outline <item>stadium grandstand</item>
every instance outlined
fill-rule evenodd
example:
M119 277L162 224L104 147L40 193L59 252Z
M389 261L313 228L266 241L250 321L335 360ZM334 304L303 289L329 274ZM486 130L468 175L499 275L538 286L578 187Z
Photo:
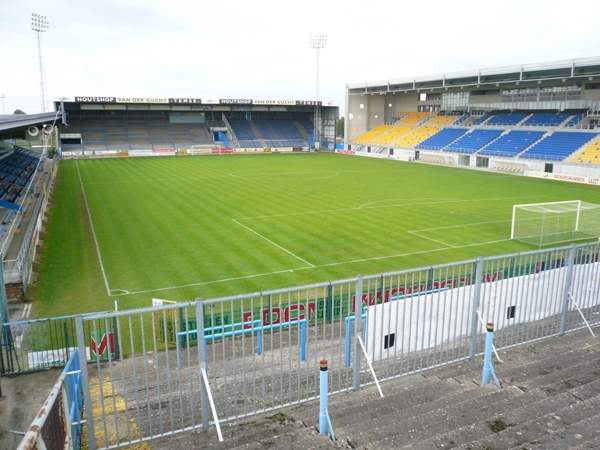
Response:
M445 164L529 174L533 176L582 177L598 181L600 170L600 57L585 58L389 80L381 82L367 82L347 85L346 94L345 152L360 155Z
M265 151L280 152L305 151L317 149L333 150L336 142L336 122L339 108L316 101L258 100L231 99L207 100L196 98L130 98L108 97L75 97L74 101L60 101L55 108L64 107L68 126L61 130L59 148L62 156L67 158L88 157L113 157L125 154L135 156L182 154L251 152L258 153Z
M59 127L63 124L64 116L59 109L55 112L35 114L18 114L0 117L0 251L3 263L3 273L6 290L6 295L21 297L26 290L30 277L40 225L35 219L44 208L47 201L51 163L48 157L47 148L50 142L56 142ZM0 316L7 317L5 301L0 301Z

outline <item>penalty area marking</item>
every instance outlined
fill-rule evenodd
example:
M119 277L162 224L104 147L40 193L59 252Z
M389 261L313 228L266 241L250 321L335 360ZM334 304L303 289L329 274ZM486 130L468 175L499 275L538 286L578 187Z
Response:
M123 290L124 294L114 294L111 296L117 296L146 294L154 292L158 292L186 288L243 280L294 272L304 270L317 269L344 265L347 264L354 264L394 258L398 258L449 250L454 249L471 247L506 241L509 241L510 239L501 240L470 244L452 247L443 247L420 251L403 253L352 260L342 261L325 264L300 267L293 269L287 269L271 272L254 274L245 276L227 278L194 283L184 285L164 287L130 292Z
M447 246L450 248L461 248L479 245L502 242L512 240L510 239L503 239L473 244L469 244L457 246L449 244L445 242L422 235L421 232L442 230L456 228L460 228L476 226L497 223L503 223L510 222L510 220L500 220L498 221L490 221L474 223L455 225L440 227L435 227L416 230L407 230L408 233L419 237L428 240Z
M283 247L276 243L249 227L241 223L235 219L232 219L232 221L242 227L255 234L272 245L287 253L293 257L306 264L310 267L315 267L315 266L302 258Z

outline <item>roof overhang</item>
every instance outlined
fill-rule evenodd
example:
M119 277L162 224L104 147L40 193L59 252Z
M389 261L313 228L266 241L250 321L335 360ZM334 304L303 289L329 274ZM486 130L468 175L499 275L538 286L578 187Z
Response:
M364 83L348 84L347 89L350 95L357 94L371 94L404 93L411 91L438 90L447 90L451 88L497 88L520 85L547 84L551 81L559 83L576 83L584 80L588 81L600 78L600 57L583 58L557 61L544 63L528 64L450 73Z
M41 131L45 125L59 126L63 124L63 115L59 112L47 112L49 113L31 114L21 114L0 117L0 140L11 139L22 139L27 137L27 134L30 127L37 127Z

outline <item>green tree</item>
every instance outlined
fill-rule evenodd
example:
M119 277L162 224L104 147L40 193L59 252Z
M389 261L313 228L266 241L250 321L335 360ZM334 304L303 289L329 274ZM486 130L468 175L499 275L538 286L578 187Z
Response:
M336 123L336 136L339 137L343 138L344 136L344 128L345 120L343 116L339 118Z
M26 114L25 112L19 109L16 109L13 114L15 115L19 115Z

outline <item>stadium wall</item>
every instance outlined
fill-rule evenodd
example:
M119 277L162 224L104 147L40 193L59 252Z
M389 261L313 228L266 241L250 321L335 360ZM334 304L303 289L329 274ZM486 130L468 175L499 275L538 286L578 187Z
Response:
M461 155L442 152L417 151L419 155L419 162L453 166L469 169L496 171L532 177L596 185L600 185L600 165L596 167L563 163L553 163L552 172L546 172L546 161L525 161L508 158L489 158L489 163L487 167L477 166L477 157L470 157L468 165L461 164L461 157L474 155ZM362 150L339 150L335 152L352 155L413 162L415 161L415 149L391 149L384 149L364 146ZM368 150L382 150L377 152Z

